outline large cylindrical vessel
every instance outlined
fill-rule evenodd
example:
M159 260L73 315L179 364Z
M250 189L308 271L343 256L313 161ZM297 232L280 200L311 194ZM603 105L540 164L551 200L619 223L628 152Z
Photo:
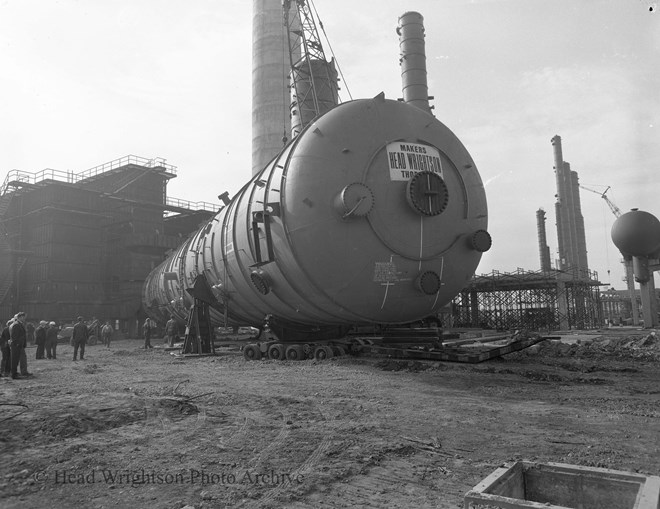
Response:
M456 136L436 118L415 107L379 97L343 103L312 123L255 177L220 212L150 274L144 288L144 305L159 320L171 313L182 320L193 299L184 291L203 272L221 304L211 315L215 323L262 325L266 316L284 328L313 331L364 323L396 324L410 322L434 314L463 288L491 243L487 229L487 209L484 188L472 158Z

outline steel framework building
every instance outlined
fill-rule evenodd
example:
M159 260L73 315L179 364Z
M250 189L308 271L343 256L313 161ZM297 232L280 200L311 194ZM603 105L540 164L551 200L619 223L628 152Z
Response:
M632 325L639 326L643 321L643 317L640 311L642 307L640 290L634 290L632 294L636 302L632 303L631 293L627 290L616 290L612 288L601 293L601 297L603 309L604 317L606 324L615 325ZM655 289L656 297L660 302L660 289Z
M180 245L185 237L213 214L215 206L201 202L193 203L167 198L167 182L176 175L176 168L159 158L153 159L127 156L79 173L66 172L49 169L36 173L10 171L0 190L0 318L5 320L19 310L27 311L28 320L54 320L60 323L72 322L78 314L90 319L110 320L123 330L133 334L137 322L141 317L141 287L146 276L163 259L166 252Z
M530 271L519 269L515 272L507 273L494 271L490 274L475 276L471 281L453 301L451 317L453 327L475 327L502 330L528 329L533 330L560 330L597 328L603 326L603 314L599 289L600 283L595 272L589 272L589 277L584 278L584 272L580 270L580 277L575 272L557 271Z

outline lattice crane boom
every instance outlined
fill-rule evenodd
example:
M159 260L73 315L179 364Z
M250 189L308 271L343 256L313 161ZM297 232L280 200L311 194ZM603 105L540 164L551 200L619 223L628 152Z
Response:
M618 206L609 199L606 194L611 187L609 186L602 192L586 187L580 184L579 187L586 190L597 194L601 196L605 201L612 212L617 218L621 216L622 213Z
M310 8L310 0L283 0L282 5L287 38L291 73L292 103L291 109L292 119L292 129L294 137L315 117L326 112L338 104L337 72L333 61L326 60L326 56L320 39L316 21Z

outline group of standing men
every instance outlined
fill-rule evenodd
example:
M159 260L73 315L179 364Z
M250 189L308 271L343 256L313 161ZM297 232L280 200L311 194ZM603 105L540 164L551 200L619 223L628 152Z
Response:
M0 336L0 348L2 355L0 366L0 376L10 376L15 379L32 376L27 370L27 358L25 353L28 337L32 335L32 328L26 322L26 312L20 312L8 321ZM36 360L45 359L44 355L49 359L56 359L56 353L58 337L58 328L55 322L42 321L33 333L37 348L36 353ZM71 343L74 349L73 354L73 360L77 361L80 352L80 360L84 360L85 347L90 335L90 331L82 316L79 316L72 332ZM153 348L150 341L152 333L156 330L156 323L148 317L143 326L143 331L145 339L145 348ZM178 327L172 315L166 326L166 338L169 345L173 346L177 333ZM100 330L102 342L109 348L113 330L109 321ZM18 372L20 366L20 376Z
M2 356L0 364L0 376L10 376L14 379L23 378L31 376L27 367L27 357L25 351L31 330L26 321L27 316L25 312L20 312L8 321L0 336L0 348ZM56 359L56 354L59 328L55 322L41 321L33 333L36 346L36 359ZM74 349L72 360L76 361L80 352L80 359L84 360L85 346L90 335L89 329L82 316L79 316L72 332L71 343ZM100 330L103 342L109 347L113 329L108 321Z
M165 325L165 341L170 347L174 346L175 341L178 341L178 325L173 315L172 315ZM157 324L152 318L147 317L142 327L143 331L143 335L145 340L144 349L154 348L152 347L151 342L152 335L157 331Z
M10 376L14 379L22 378L31 376L27 367L27 357L25 351L27 345L28 331L26 324L26 312L20 312L7 322L6 326L0 335L0 349L2 353L2 359L0 363L0 376ZM42 321L35 331L35 337L37 344L37 359L44 359L44 349L49 359L56 359L57 337L58 329L55 322Z
M49 359L56 359L56 352L58 336L58 329L57 325L54 321L48 322L42 320L35 331L35 341L37 346L36 359L45 359L44 354Z

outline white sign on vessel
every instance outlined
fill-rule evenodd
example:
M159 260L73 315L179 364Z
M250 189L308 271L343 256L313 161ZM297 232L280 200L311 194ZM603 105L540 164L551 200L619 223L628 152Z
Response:
M418 172L425 171L430 171L442 175L442 163L439 150L434 147L423 144L404 142L395 142L387 144L386 149L391 181L407 181Z

